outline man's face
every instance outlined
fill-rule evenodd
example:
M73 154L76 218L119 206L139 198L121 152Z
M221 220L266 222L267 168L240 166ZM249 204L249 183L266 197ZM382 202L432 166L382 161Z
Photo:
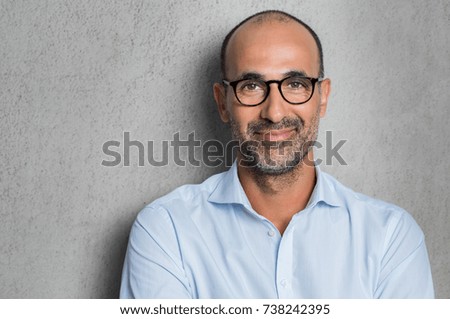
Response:
M329 89L329 80L325 80L322 84L320 95L317 83L312 98L307 102L300 105L293 105L284 100L280 93L276 84L271 84L269 97L261 104L253 107L244 106L237 100L231 87L225 88L215 85L215 94L221 116L224 121L230 123L232 131L233 138L239 140L241 147L240 157L248 165L252 166L260 173L278 175L289 171L302 162L307 154L312 143L316 140L319 122L319 117L324 117ZM318 49L313 38L306 29L297 23L290 22L267 21L262 23L247 23L239 28L230 40L227 51L226 78L230 81L240 80L250 74L255 75L266 81L271 80L280 80L293 73L298 73L310 77L318 77L319 73Z

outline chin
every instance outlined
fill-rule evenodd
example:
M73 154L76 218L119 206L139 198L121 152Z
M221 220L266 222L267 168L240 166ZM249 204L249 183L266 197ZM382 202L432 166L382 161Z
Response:
M286 160L278 162L271 160L272 163L268 163L268 161L262 160L257 161L253 166L254 171L262 175L278 176L292 172L297 166L301 165L302 160L302 156L297 152L294 157L290 160Z
M283 175L293 171L294 167L295 166L274 166L258 165L254 167L255 171L262 175L277 176Z

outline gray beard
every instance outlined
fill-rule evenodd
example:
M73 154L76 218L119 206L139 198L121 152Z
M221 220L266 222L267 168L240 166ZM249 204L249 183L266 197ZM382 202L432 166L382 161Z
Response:
M309 127L305 128L303 119L297 118L285 118L281 121L275 124L264 120L249 122L245 135L239 131L239 123L232 120L230 122L233 138L239 141L239 149L242 156L239 165L250 168L256 175L274 176L278 176L287 174L291 172L297 167L301 166L309 151L316 141L319 121L319 111L314 116ZM294 134L290 140L275 142L257 140L254 136L255 132L284 129L291 128L295 129Z

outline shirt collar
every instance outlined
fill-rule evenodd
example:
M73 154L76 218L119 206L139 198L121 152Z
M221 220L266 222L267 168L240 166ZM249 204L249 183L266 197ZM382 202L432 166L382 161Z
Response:
M237 166L237 161L234 161L233 165L228 171L223 173L224 175L222 179L221 178L216 187L212 192L208 200L211 202L222 204L239 204L243 205L248 208L252 208L245 193L240 182L238 177Z
M315 166L316 176L316 184L313 191L308 204L307 207L313 206L320 202L322 202L331 206L337 206L335 207L343 206L343 202L341 197L337 194L336 189L331 177L327 174L321 171L320 166Z
M251 209L250 203L243 189L238 177L237 168L237 162L236 160L228 171L223 173L224 175L210 195L208 201L221 204L240 204L247 208ZM343 206L342 199L338 195L329 175L320 170L319 166L315 166L316 176L316 184L307 206L307 207L316 206L320 201L331 206Z

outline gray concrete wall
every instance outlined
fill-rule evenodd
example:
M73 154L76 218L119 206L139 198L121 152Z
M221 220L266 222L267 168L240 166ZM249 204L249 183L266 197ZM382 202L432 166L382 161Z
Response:
M120 274L130 226L139 210L147 203L182 184L200 182L221 168L178 166L171 160L166 167L138 166L137 147L132 148L131 166L104 167L101 162L112 158L102 153L102 143L111 140L123 141L124 132L129 132L132 140L155 141L155 153L161 155L161 141L170 140L177 131L183 139L193 130L199 140L218 139L226 142L228 136L216 113L210 85L218 78L218 50L225 33L244 17L264 9L282 9L297 15L316 29L324 45L326 75L332 79L333 89L327 117L321 124L321 141L325 142L325 130L333 131L333 141L347 140L340 153L348 165L340 165L336 160L323 168L355 190L395 203L411 212L425 232L438 298L450 298L450 163L449 121L450 112L449 76L450 72L449 1L404 0L400 1L241 1L235 0L195 1L46 1L0 0L0 125L1 129L0 178L0 298L106 298L118 296Z

